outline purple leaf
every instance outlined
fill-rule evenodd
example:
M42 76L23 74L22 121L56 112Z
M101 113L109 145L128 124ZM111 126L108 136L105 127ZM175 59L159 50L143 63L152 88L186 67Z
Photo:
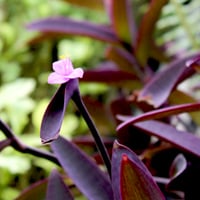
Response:
M149 121L141 122L134 124L134 126L145 132L150 135L158 137L159 139L170 143L180 150L187 152L194 155L198 157L200 157L200 138L199 138L191 133L186 132L177 130L176 128L170 125L160 122L152 120Z
M193 56L188 56L174 61L164 70L154 76L149 83L148 82L140 92L138 96L138 101L146 101L148 102L156 108L162 105L167 99L171 92L174 88L179 80L179 79L184 72L185 71L187 71L187 68L185 64L187 60L192 58L196 56L197 55L191 55Z
M59 173L55 170L54 169L50 175L47 189L46 200L52 200L56 199L63 200L72 200L74 199L71 194L68 188L65 184Z
M116 199L121 200L119 199L128 200L136 199L139 200L160 200L164 199L164 197L161 192L150 173L146 167L138 157L136 154L126 147L122 145L115 141L113 149L112 162L112 179L113 189L115 196Z
M107 27L106 26L93 24L85 21L77 21L70 19L69 19L62 17L57 17L55 18L50 18L37 21L36 21L32 23L27 26L28 29L33 30L39 31L41 32L62 34L73 35L87 36L93 38L104 41L114 43L118 43L118 40L115 34Z
M108 62L102 64L95 69L86 70L84 71L84 75L81 81L94 82L112 83L116 83L126 81L131 81L138 80L138 78L133 73L125 71L123 71L117 68L116 65L110 62Z
M158 119L173 115L182 113L187 112L197 111L200 110L200 102L196 103L192 103L184 104L173 106L171 106L164 108L151 111L145 113L135 117L125 117L121 116L117 117L119 118L124 121L124 122L120 124L117 128L118 132L121 129L126 127L130 125L140 121L144 121L154 119Z
M73 79L68 82L69 83L63 84L61 85L52 99L47 108L43 117L42 123L41 126L41 138L43 143L46 143L51 141L57 138L61 127L65 112L67 105L69 101L75 90L77 90L78 86L78 81L77 79Z
M58 139L54 141L51 145L53 150L55 154L65 171L74 182L80 190L88 199L93 200L113 200L113 193L112 189L111 184L108 178L98 167L86 154L78 149L75 145L68 141L63 138L59 137Z

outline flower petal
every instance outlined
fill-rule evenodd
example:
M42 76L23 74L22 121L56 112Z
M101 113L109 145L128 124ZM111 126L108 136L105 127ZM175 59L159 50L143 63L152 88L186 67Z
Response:
M67 73L68 74L72 72L74 70L73 65L70 59L68 58L64 59L63 61L65 64L65 66Z
M75 69L68 75L66 77L71 79L74 78L82 78L83 76L83 72L84 74L83 69L79 68L77 68Z
M57 61L53 63L53 70L59 74L62 75L66 75L70 74L73 70L73 66L70 59L69 58L65 58L67 59L64 59Z
M51 84L61 84L66 82L70 79L69 78L59 74L55 72L54 72L50 74L48 78L48 83Z

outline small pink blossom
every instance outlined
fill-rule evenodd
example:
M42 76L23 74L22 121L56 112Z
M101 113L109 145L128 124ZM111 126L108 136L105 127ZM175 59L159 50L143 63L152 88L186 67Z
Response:
M69 58L65 58L65 59L60 60L53 63L53 68L54 72L51 73L48 78L48 83L51 84L60 84L68 82L70 79L81 78L83 77L83 73L84 73L82 69L80 68L78 68L74 69L71 60Z

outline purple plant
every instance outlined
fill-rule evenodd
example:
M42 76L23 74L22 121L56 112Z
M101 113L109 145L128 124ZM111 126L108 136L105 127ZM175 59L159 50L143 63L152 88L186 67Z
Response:
M17 199L19 200L26 199L33 195L42 194L42 198L50 199L59 194L58 200L75 198L71 188L76 186L87 199L96 200L147 200L180 199L192 200L200 198L197 182L200 176L200 139L190 127L194 126L197 131L200 123L199 116L200 104L196 92L199 88L199 84L187 91L181 91L179 87L185 80L190 81L192 77L198 77L200 55L198 51L194 52L183 49L172 54L169 53L169 45L177 45L176 40L163 42L162 46L158 45L156 39L169 29L159 30L156 25L162 17L163 8L171 3L167 0L141 1L140 5L148 7L143 14L137 6L138 1L122 0L100 0L95 2L76 0L69 0L70 3L90 8L97 8L106 11L109 19L109 24L96 24L85 21L76 21L68 18L60 17L38 20L28 25L29 30L38 31L42 34L31 42L41 42L45 39L55 40L62 39L65 35L84 36L104 42L108 46L105 53L105 62L99 64L96 68L84 70L78 68L74 69L69 58L57 61L52 64L54 72L49 75L48 84L61 84L57 91L51 100L44 114L41 126L41 139L43 143L50 143L52 153L29 147L19 141L6 124L0 121L0 128L7 138L0 143L0 149L10 146L23 153L29 153L52 161L64 170L65 174L53 170L49 178L31 186L23 192ZM92 136L75 137L71 142L59 134L67 106L70 100L73 101L87 124ZM79 91L79 77L81 82L102 82L117 89L115 96L109 103L109 108L101 102L82 97ZM107 128L112 133L112 137L102 136L93 122L104 121ZM79 145L98 147L94 155L90 156L83 151ZM179 115L186 112L190 121L186 121ZM178 125L182 126L184 130L179 130ZM111 122L112 128L105 123ZM64 180L73 180L66 184ZM106 168L101 169L100 165Z

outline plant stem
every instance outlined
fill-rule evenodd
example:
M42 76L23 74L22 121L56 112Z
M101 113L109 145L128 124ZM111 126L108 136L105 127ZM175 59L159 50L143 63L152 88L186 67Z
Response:
M95 141L97 148L99 151L101 155L106 167L109 174L111 177L111 164L109 156L105 146L92 119L86 107L83 102L81 97L79 91L75 91L72 97L72 99L75 103L81 113L87 124Z
M8 126L1 120L0 121L0 129L8 139L8 143L9 144L4 147L11 146L16 150L22 153L26 153L39 157L44 158L53 162L58 165L60 165L60 164L56 157L52 154L48 152L40 150L39 149L30 147L24 144L19 140Z

